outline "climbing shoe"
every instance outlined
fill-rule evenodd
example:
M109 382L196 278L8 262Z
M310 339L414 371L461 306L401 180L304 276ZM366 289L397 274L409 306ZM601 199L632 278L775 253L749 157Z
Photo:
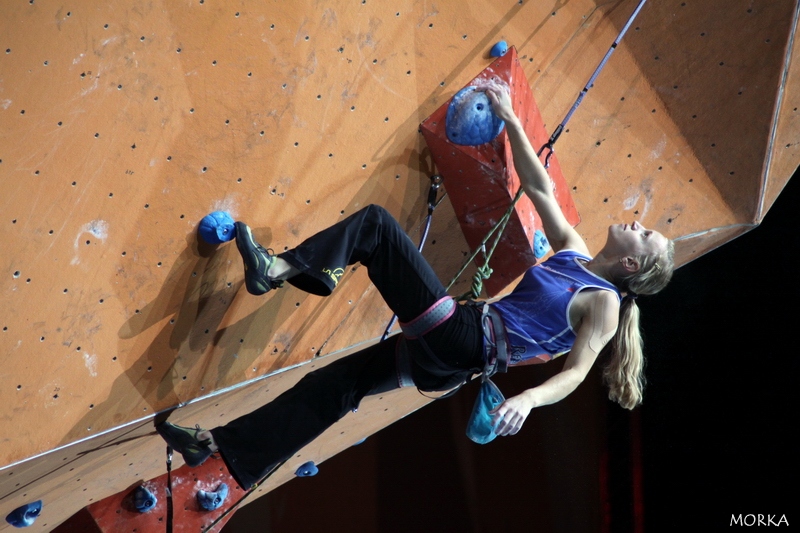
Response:
M211 439L200 440L197 436L199 432L204 431L198 426L195 428L188 428L175 425L168 422L164 422L156 426L157 431L172 449L181 454L186 464L190 467L195 467L201 465L209 457L214 453L210 450Z
M235 222L237 247L243 259L245 274L245 283L247 291L254 295L261 295L272 289L282 287L283 281L270 279L267 272L276 259L271 250L266 249L254 240L250 228L242 222Z

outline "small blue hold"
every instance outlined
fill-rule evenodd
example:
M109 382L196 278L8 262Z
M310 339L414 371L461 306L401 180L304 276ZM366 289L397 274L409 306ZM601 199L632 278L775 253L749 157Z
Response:
M319 472L318 468L313 461L310 461L305 463L298 468L296 472L296 476L301 477L310 477L315 475Z
M201 221L198 227L198 232L202 239L210 244L220 244L232 240L235 236L235 232L234 221L228 213L223 211L215 211L205 216Z
M534 237L534 244L533 249L536 259L540 259L546 255L550 248L550 245L543 231L539 229L540 230L536 230Z
M27 527L32 525L38 517L42 509L42 501L38 500L24 505L16 509L7 515L6 521L13 526L19 528Z
M508 46L506 42L501 40L494 45L489 53L493 57L501 57L506 54L508 50Z
M494 114L491 102L485 92L474 86L470 86L461 90L452 98L446 114L446 131L448 139L455 144L473 146L484 144L493 140L502 130L505 123Z
M153 509L156 505L158 500L154 494L150 490L143 486L138 486L134 492L134 506L138 512L145 513Z
M359 445L363 443L367 440L366 437L354 443L353 446Z
M215 492L210 492L199 490L196 495L197 500L200 507L207 511L213 511L219 508L224 502L227 497L229 490L227 484L222 483Z

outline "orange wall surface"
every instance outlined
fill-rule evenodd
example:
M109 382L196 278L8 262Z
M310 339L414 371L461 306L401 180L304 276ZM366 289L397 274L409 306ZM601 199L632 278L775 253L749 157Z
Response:
M232 243L213 248L198 242L195 226L209 211L224 210L249 223L261 243L279 252L371 202L387 207L416 241L423 217L433 162L417 126L490 62L488 51L500 38L515 46L548 129L560 122L637 3L630 0L545 3L513 0L482 2L403 0L392 3L371 0L307 2L205 0L101 3L86 1L29 0L0 4L0 347L4 365L0 375L0 514L58 488L59 513L52 514L51 526L90 502L162 473L161 444L148 427L154 414L191 402L202 419L223 422L270 397L256 395L221 412L214 395L244 396L269 385L272 373L376 339L391 315L359 266L345 276L333 296L323 299L288 288L257 299L244 291L241 260ZM555 147L582 221L577 228L594 250L603 245L607 224L636 219L676 240L681 265L756 226L797 166L800 98L793 35L798 9L796 1L663 1L647 4ZM438 207L425 255L445 283L457 271L468 249L447 199ZM66 484L77 475L52 465L79 451L93 483L82 500ZM88 452L130 430L136 434L113 470ZM362 434L376 430L424 404L402 392L401 409L384 415L377 407ZM352 443L326 447L322 459ZM452 292L465 292L467 275Z

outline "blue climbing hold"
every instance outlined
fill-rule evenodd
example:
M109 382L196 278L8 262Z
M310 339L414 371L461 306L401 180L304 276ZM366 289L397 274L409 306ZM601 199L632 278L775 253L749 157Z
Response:
M359 445L363 443L367 440L366 437L354 443L353 446L355 446Z
M210 492L199 490L196 495L197 500L200 507L207 511L213 511L219 508L224 502L227 497L229 490L227 484L222 483L216 491Z
M313 461L310 461L305 463L298 468L296 472L296 476L301 477L309 477L313 476L317 474L319 470Z
M205 216L201 221L198 227L198 232L202 239L210 244L220 244L232 240L235 235L234 221L229 213L222 211L215 211Z
M535 231L534 238L534 244L533 249L536 259L541 259L550 250L550 245L543 231L540 229Z
M13 526L19 528L27 527L33 524L40 514L42 507L42 501L38 500L24 505L16 509L7 515L6 521Z
M455 144L473 146L487 143L493 140L502 130L505 123L494 114L491 103L485 92L474 86L470 86L461 90L452 98L446 114L446 133L449 140Z
M156 505L158 500L154 494L147 488L143 486L138 486L135 490L133 495L134 501L134 506L138 512L145 513L153 509Z
M501 40L494 45L490 52L490 56L498 58L504 56L508 50L508 46L506 42Z

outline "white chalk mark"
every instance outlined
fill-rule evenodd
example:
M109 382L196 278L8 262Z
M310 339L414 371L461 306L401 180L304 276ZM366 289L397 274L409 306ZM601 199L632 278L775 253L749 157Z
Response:
M629 197L624 200L623 205L625 210L630 210L634 208L640 197L640 193L636 192L635 194Z
M660 158L663 154L666 147L667 141L666 136L662 136L662 139L658 142L656 146L649 156L650 160L654 160Z
M81 90L81 96L84 96L96 90L99 84L99 76L98 76L94 78L94 80L93 84L89 87L82 89Z
M79 254L79 248L82 237L87 232L104 243L108 235L108 224L105 220L99 220L94 220L82 226L74 242L74 247L75 255L70 264L75 265L80 263Z
M359 55L359 70L366 70L372 77L376 81L386 90L392 94L405 101L409 101L409 97L394 90L386 83L372 70L370 61L366 58L362 52L362 44L360 41L356 47L356 49ZM358 36L362 35L360 26L356 30Z
M222 199L217 200L212 204L211 212L216 211L224 211L228 213L235 221L237 214L237 203L233 195L232 195Z
M97 369L97 360L96 356L88 353L83 354L84 363L87 369L92 377L97 377L96 367Z
M95 161L95 152L102 149L98 143L90 143L91 148L84 153L84 160L81 164L81 167L76 171L79 176L85 174L89 176L87 184L83 187L79 196L75 201L70 203L69 211L63 218L63 222L56 232L58 235L66 227L75 211L80 208L84 196L93 190L92 185L95 179L99 176L103 175L105 171L105 166L108 160L105 158L101 158L101 164L93 166L91 172L87 171L86 169L91 161ZM110 138L108 142L109 147L115 145L118 134L118 128L112 128ZM44 253L48 252L58 240L54 239L48 247L44 249L37 255L37 259ZM131 101L127 100L125 106L120 110L120 114L124 116L126 113ZM79 111L72 114L81 113L84 111Z

